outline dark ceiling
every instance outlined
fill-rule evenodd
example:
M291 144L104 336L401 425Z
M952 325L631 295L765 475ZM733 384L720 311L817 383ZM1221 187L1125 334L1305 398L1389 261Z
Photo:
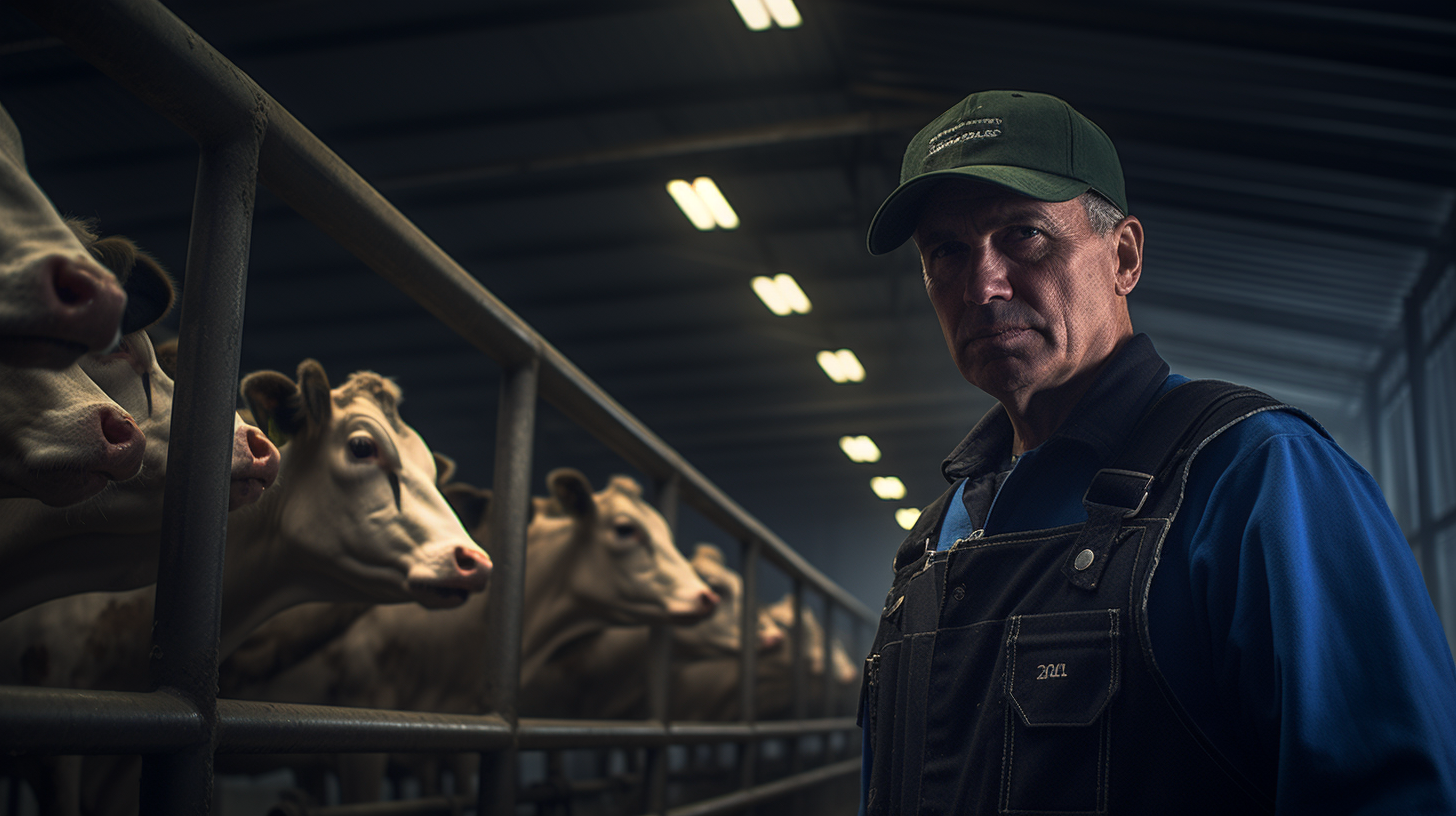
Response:
M899 531L892 510L926 504L943 489L937 465L990 402L958 378L923 293L912 249L873 259L862 238L871 213L896 181L901 150L914 130L970 91L1001 87L1056 93L1103 126L1120 148L1132 210L1146 225L1149 254L1132 315L1178 372L1243 381L1312 410L1358 458L1369 454L1361 405L1369 376L1400 337L1404 299L1451 236L1456 186L1456 23L1451 2L1048 2L799 0L802 27L749 32L728 0L574 1L188 0L169 7L335 150L479 280L718 485L866 603L877 607ZM262 190L254 229L242 370L293 369L304 356L319 358L336 378L364 367L395 377L406 391L405 415L434 447L461 459L463 479L490 482L496 366ZM181 276L197 156L191 141L16 11L0 3L0 100L23 131L31 171L64 212L98 218L103 231L129 234ZM576 464L598 480L624 466L548 408L540 419L536 484L549 467ZM696 232L664 192L670 178L714 177L743 220L737 231ZM752 276L790 271L814 302L810 315L773 317L749 290ZM852 347L868 371L864 383L835 385L815 365L816 351ZM836 446L842 434L870 434L885 454L877 465L851 463ZM903 503L876 500L867 483L877 474L900 475L910 490ZM701 521L686 519L684 537L713 538Z

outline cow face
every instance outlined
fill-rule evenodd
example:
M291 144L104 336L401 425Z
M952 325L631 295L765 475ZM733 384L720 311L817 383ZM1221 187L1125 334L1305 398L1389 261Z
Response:
M533 520L528 538L533 545L560 535L569 536L574 562L570 571L573 592L603 617L621 624L668 622L681 624L698 621L711 614L720 600L696 574L674 544L664 518L642 498L640 486L628 477L614 476L603 491L593 494L586 478L578 470L558 469L547 476L553 507Z
M57 371L34 368L19 368L0 364L0 497L30 497L56 507L71 505L96 495L111 481L130 479L141 469L147 443L133 416L110 398L76 365Z
M0 365L64 369L85 353L107 351L115 344L127 298L112 273L88 255L26 171L19 133L5 111L0 107Z
M402 394L393 382L371 372L355 372L341 387L331 390L321 364L307 359L299 367L296 382L277 372L257 372L243 379L242 392L256 421L281 443L283 496L259 506L280 518L281 534L299 550L297 561L317 571L317 579L330 582L335 600L389 602L413 600L432 608L455 607L486 586L492 562L483 550L473 542L437 487L437 464L425 442L397 413Z
M248 423L235 413L233 417L232 446L230 468L229 511L257 502L278 477L280 456L278 449L262 430ZM154 346L144 331L124 338L122 352L132 356L127 361L135 371L141 371L140 379L144 387L148 388L147 405L158 426L156 431L148 430L148 439L154 434L163 441L163 452L170 437L170 417L179 343L175 338ZM160 465L165 466L165 452ZM150 429L145 421L142 428Z

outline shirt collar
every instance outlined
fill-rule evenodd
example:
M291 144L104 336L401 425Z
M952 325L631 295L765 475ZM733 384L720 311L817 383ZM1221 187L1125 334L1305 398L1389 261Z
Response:
M1140 333L1135 335L1111 359L1062 425L1045 444L1058 440L1073 441L1089 446L1100 461L1109 459L1119 450L1169 374L1169 366L1157 353L1150 338ZM951 452L942 465L942 473L949 482L998 469L1009 455L1014 432L1004 407L997 403L977 424L966 438Z

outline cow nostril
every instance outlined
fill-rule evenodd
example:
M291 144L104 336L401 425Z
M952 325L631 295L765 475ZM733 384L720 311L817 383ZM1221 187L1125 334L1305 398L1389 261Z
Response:
M486 559L482 558L463 546L456 546L455 551L455 562L460 571L466 573L474 572L478 569L489 569L491 563Z
M60 303L69 306L85 303L95 299L98 289L97 280L87 271L69 259L57 258L51 268L51 283L55 294Z
M119 446L132 442L139 433L139 430L132 419L125 414L115 410L103 409L101 413L101 424L103 435L107 443Z
M245 430L248 449L254 458L266 460L277 455L277 449L259 429L249 426Z

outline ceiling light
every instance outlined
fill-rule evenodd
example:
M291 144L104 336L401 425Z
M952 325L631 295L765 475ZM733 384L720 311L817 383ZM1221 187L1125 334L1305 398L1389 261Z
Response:
M791 275L781 273L771 278L764 276L755 277L752 281L752 288L764 303L775 315L784 316L794 313L808 313L812 308L811 303Z
M844 436L840 438L839 443L842 450L853 462L865 462L870 463L879 461L882 453L869 436L862 435L858 436Z
M802 23L802 17L792 0L761 0L775 23L782 28L796 28Z
M711 212L695 191L692 185L683 180L672 180L667 185L667 190L687 217L697 229L706 231L714 228L716 222Z
M747 27L754 31L761 31L770 27L772 20L770 13L761 0L733 0L734 5Z
M903 529L908 530L912 529L919 518L921 511L917 508L906 507L897 509L895 513L895 520Z
M736 214L712 179L708 177L700 177L695 179L692 186L694 191L707 207L719 227L726 230L731 230L739 227L739 220Z
M865 370L853 352L847 348L836 351L823 350L819 352L816 359L827 375L836 383L859 382L863 380L865 375Z
M885 476L881 477L875 477L870 480L871 487L876 496L884 500L897 500L903 498L906 493L906 488L901 480L893 476Z
M734 5L747 27L754 31L763 31L775 23L782 28L796 28L802 23L802 18L793 0L733 0Z

